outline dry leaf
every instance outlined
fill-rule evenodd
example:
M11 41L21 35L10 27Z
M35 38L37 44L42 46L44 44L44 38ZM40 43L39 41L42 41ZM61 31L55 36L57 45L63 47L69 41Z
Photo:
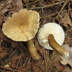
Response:
M14 0L14 3L12 4L13 8L12 9L12 13L14 13L19 10L22 9L23 9L22 2L22 0Z
M68 13L65 13L63 14L62 23L64 24L64 26L68 27L68 25L70 26L72 26L72 24ZM69 24L67 25L67 24Z
M0 51L0 59L4 58L8 53L7 54L5 50L4 49L1 53Z
M69 15L71 19L72 22L72 10L71 12L70 10Z
M11 63L11 67L14 68L17 66L18 60L18 56L16 52L15 52L13 56L12 57Z
M16 2L17 8L20 9L18 10L23 9L22 2L22 0L17 0L17 4Z
M0 26L2 26L2 22L5 21L4 16L3 18L2 14L0 14Z
M7 8L11 8L11 4L9 4L5 7Z
M67 67L61 72L72 72L72 69L68 67Z
M23 72L25 72L29 69L30 69L31 66L29 65L25 65L25 67L21 66L20 65L17 69Z
M5 0L4 1L2 0L0 2L0 10L3 9L3 8L5 4Z
M4 58L7 54L8 55L7 51L3 49L5 49L5 48L0 46L0 59Z
M31 5L31 8L36 8L36 5L32 4L34 5Z
M53 67L51 68L56 67L57 71L60 71L64 69L65 67L64 66L60 64L60 55L55 51L54 51L51 56L50 63L50 67Z
M17 60L19 59L15 59L11 61L11 67L14 68L17 66Z
M5 7L2 11L2 13L4 13L8 12L8 9L6 8Z
M60 58L63 59L59 62L62 62L60 63L64 65L69 64L72 68L72 47L68 47L70 46L67 44L63 45L62 44L62 48L63 48L67 51L69 52L69 56L67 57L60 56Z
M12 2L13 0L8 0L7 4L13 3Z
M0 34L0 40L3 36L2 32L1 31Z
M34 72L43 72L40 68L34 65L32 65L33 67Z

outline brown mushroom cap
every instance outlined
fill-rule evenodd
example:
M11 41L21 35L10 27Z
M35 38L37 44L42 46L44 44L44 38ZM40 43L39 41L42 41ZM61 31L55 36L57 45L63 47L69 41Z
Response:
M2 30L5 35L15 41L27 41L33 38L37 32L37 31L39 27L39 13L35 11L23 9L21 10L17 13L14 13L11 18L10 16L7 21L3 24L3 26Z

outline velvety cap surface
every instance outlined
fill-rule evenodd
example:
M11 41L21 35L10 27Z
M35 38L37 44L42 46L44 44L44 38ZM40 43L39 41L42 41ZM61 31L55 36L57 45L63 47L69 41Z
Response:
M19 11L18 12L13 14L11 18L10 16L7 21L3 24L3 26L2 30L5 35L15 41L27 41L33 38L37 32L39 27L39 13L35 11L23 9Z

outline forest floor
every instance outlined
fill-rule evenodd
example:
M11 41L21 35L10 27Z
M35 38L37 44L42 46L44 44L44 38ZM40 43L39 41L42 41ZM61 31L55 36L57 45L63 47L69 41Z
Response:
M69 64L71 63L63 64L61 63L61 59L62 60L60 56L57 52L53 50L54 51L44 49L44 47L42 47L39 43L37 39L37 33L36 35L33 40L34 40L35 45L40 56L40 59L38 60L33 60L33 59L30 55L28 51L28 49L25 42L20 42L14 41L10 39L6 36L3 34L2 29L3 25L8 18L10 16L14 13L18 12L19 10L27 8L25 9L30 10L34 10L38 12L39 12L40 16L40 27L46 23L50 22L54 22L58 24L64 29L65 35L65 40L63 44L64 45L68 45L67 50L68 48L69 52L72 47L72 0L0 0L0 72L72 72L72 65ZM71 56L70 59L72 58ZM71 62L72 62L72 61L68 61Z

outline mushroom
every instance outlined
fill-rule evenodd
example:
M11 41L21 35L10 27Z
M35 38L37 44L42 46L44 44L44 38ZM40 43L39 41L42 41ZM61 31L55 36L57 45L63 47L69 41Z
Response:
M38 40L41 45L46 49L53 50L53 49L59 53L60 54L66 57L69 56L69 53L60 46L63 44L65 37L64 32L61 26L55 23L47 23L41 27L38 33Z
M32 58L38 59L39 59L39 58L39 56L36 49L34 46L34 44L32 39L34 38L36 33L37 33L39 26L39 13L35 11L31 10L23 9L19 11L17 12L19 13L14 13L11 18L10 16L7 21L3 24L2 30L3 32L6 36L14 41L25 41L23 42L28 41L29 41L27 45L29 45L28 48L29 48L29 51L32 56L36 56L35 57L34 57ZM30 46L31 43L33 46L31 47L34 47L34 48L29 47ZM35 53L37 55L33 55L31 54ZM33 49L35 50L32 50ZM38 57L36 57L37 56L38 56Z

